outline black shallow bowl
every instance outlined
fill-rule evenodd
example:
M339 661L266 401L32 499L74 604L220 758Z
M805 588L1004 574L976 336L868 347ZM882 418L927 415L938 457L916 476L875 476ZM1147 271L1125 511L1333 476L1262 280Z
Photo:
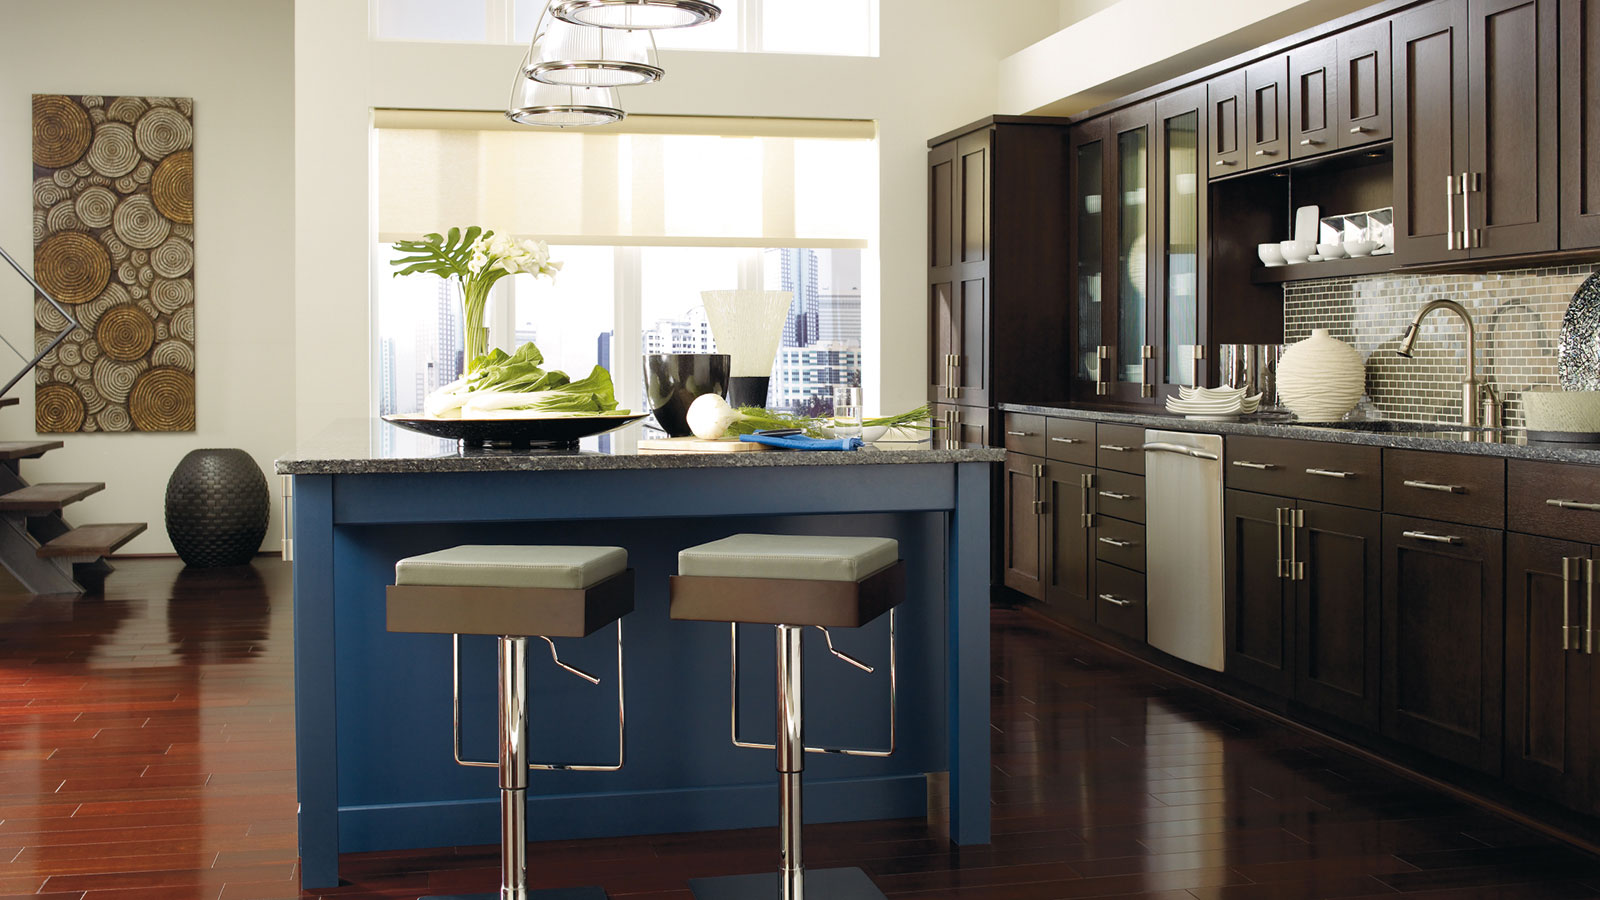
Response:
M700 396L713 393L727 398L731 358L726 354L700 354L675 353L671 354L650 354L643 357L646 398L661 429L672 437L685 437L692 434L686 419L688 408Z
M443 419L414 414L383 416L385 421L402 428L436 437L458 440L471 447L506 446L513 448L572 448L583 438L616 430L644 419L645 414L607 415L535 419Z

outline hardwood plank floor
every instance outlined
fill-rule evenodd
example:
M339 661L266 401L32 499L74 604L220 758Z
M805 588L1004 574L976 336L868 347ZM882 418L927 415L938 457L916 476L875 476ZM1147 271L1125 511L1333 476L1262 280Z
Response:
M808 865L861 865L890 897L1025 900L1116 897L1149 900L1308 900L1319 898L1600 898L1600 861L1463 801L1444 795L1021 612L994 613L993 735L995 840L989 847L952 848L935 821L893 821L808 827ZM173 560L123 561L102 598L36 600L0 584L0 900L23 896L56 900L263 900L316 896L397 900L427 894L490 890L496 882L497 848L470 847L346 856L341 888L302 896L296 887L289 567L271 560L238 570L187 573ZM759 830L535 844L529 851L536 888L601 883L615 898L688 900L687 878L767 869L774 861L775 830Z

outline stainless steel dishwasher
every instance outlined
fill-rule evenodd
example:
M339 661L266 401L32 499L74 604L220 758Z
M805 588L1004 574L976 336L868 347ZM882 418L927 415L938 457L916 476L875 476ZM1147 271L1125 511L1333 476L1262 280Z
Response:
M1222 438L1218 435L1146 430L1144 443L1146 480L1147 643L1174 656L1217 671L1224 670L1224 583Z

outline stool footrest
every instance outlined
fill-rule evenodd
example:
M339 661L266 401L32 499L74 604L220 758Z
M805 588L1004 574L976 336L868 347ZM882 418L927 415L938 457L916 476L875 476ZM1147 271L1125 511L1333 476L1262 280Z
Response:
M833 869L805 869L806 896L818 900L885 900L885 896L859 868L837 868ZM749 875L690 879L689 886L696 900L776 900L779 896L779 875L775 872Z

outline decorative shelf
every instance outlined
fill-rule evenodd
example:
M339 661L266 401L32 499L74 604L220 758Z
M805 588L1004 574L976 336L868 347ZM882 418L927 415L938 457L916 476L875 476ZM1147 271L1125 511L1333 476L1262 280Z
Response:
M1386 255L1311 262L1273 267L1258 264L1253 268L1251 279L1254 284L1274 284L1316 279L1346 277L1392 272L1399 268L1392 253Z

